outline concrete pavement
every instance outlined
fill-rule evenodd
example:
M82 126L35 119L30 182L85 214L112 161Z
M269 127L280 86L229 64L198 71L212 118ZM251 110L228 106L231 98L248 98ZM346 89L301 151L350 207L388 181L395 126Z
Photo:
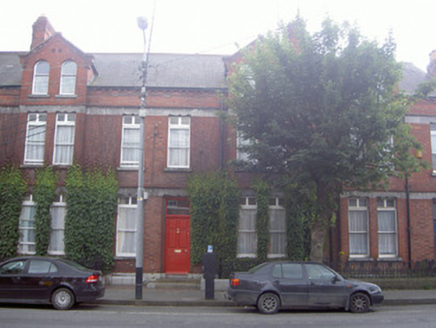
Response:
M104 304L127 305L160 306L230 306L236 306L233 302L226 300L224 296L224 291L220 290L215 291L214 300L205 300L205 290L195 289L180 289L182 288L172 289L143 288L143 296L141 300L135 300L135 286L129 285L107 285L104 297L91 303ZM385 299L382 305L408 305L431 304L436 304L436 290L384 290Z

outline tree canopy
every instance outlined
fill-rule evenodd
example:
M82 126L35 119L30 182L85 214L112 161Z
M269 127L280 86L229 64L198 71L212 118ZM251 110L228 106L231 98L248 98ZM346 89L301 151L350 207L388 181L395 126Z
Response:
M287 177L279 181L294 184L300 195L303 188L316 213L312 228L311 260L322 260L324 231L336 208L338 199L344 187L364 189L374 188L388 182L389 177L402 171L412 172L419 169L420 163L410 153L410 148L418 148L419 144L409 135L409 127L403 123L408 106L407 100L397 89L402 71L401 65L395 61L395 45L390 35L382 46L361 36L357 28L345 24L340 26L327 19L318 33L310 34L301 18L297 17L293 22L264 37L245 49L239 62L233 66L229 79L229 107L235 114L235 125L239 133L248 141L242 150L249 154L249 160L245 164L263 172Z

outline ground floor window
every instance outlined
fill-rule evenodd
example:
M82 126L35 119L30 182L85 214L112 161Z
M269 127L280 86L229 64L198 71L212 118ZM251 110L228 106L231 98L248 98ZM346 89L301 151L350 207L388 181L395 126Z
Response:
M134 197L119 197L118 202L117 230L116 241L116 256L125 257L135 257L136 253L136 231L137 199Z
M269 252L268 257L273 258L282 257L286 256L286 223L285 210L282 203L282 199L278 198L270 198L269 214L270 220L269 228L270 238Z
M256 201L254 197L245 197L241 198L240 205L240 211L238 223L238 230L237 253L237 257L256 257L257 251L257 244L256 221L256 211L257 213Z
M51 226L50 243L48 253L52 255L65 255L64 232L65 228L66 206L65 199L63 195L58 195L56 200L52 205L50 210L51 214Z
M369 257L369 234L368 211L368 202L366 198L351 198L348 200L349 228L349 237L350 253L350 257Z
M394 199L378 199L377 202L378 230L378 235L379 257L397 257L397 219L395 201Z
M256 199L253 197L242 197L240 203L240 211L238 223L238 232L237 255L239 257L257 257L257 239L256 222L257 208ZM278 198L271 198L269 208L269 234L270 240L268 256L270 258L286 257L286 227L285 210L282 203L282 200Z
M34 201L32 195L27 195L23 201L22 208L19 220L19 232L20 234L18 248L18 252L21 254L35 254L36 250L35 241L35 222L34 217L36 209L36 205Z

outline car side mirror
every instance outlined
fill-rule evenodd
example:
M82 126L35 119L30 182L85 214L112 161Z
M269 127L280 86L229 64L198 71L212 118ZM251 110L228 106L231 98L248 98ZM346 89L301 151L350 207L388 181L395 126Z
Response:
M332 283L335 284L335 283L340 281L339 277L335 276L332 278Z

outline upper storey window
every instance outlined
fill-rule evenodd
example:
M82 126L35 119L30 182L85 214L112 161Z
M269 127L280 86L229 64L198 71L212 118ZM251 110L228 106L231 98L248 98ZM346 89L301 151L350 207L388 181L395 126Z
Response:
M77 70L77 64L73 61L65 61L62 65L61 71L60 90L60 94L63 95L74 95L75 93L76 80Z
M167 162L169 168L189 168L190 146L190 117L169 117L168 152L168 164Z
M40 61L35 64L33 81L32 94L41 95L48 95L49 73L50 67L47 61Z

